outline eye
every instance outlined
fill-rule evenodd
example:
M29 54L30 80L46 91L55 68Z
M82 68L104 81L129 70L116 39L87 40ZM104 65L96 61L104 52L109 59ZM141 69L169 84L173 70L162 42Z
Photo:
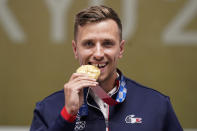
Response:
M103 44L103 46L108 47L108 48L113 46L114 44L114 42L110 41L104 41Z
M83 43L84 47L85 47L89 48L94 46L94 43L91 41L87 41Z

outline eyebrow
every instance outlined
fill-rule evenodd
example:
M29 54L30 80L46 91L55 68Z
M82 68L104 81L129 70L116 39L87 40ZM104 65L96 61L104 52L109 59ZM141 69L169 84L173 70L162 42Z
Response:
M115 43L115 40L108 38L106 38L101 41L103 42L111 42ZM84 41L83 39L81 43L92 42L96 41L93 39L84 39Z
M84 41L83 39L81 43L83 44L84 43L91 42L95 41L92 39L85 39Z
M104 43L109 43L115 45L116 43L117 42L113 39L105 39L101 42Z
M115 43L116 42L112 39L104 39L103 42L111 42Z

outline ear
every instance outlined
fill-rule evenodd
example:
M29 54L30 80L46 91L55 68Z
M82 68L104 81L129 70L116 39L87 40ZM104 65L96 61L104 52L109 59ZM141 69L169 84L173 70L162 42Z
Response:
M120 43L120 47L119 58L122 58L124 50L125 40L122 40Z
M76 59L78 59L77 46L77 42L76 44L75 40L72 40L72 46L74 55Z

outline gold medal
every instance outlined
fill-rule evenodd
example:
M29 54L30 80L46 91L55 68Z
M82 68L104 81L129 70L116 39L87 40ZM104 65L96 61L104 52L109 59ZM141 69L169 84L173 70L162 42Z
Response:
M100 69L98 67L91 65L83 65L79 67L76 71L76 73L84 73L88 75L88 76L97 80L100 74Z

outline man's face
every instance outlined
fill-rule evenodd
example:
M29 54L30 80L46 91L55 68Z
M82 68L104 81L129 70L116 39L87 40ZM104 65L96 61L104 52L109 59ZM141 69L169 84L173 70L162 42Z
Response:
M99 77L98 81L101 82L105 81L116 76L116 68L118 59L121 58L124 50L124 40L120 41L119 30L117 25L114 20L109 19L96 23L91 23L81 27L80 25L78 28L78 34L76 38L76 41L72 41L73 50L75 55L75 58L79 60L80 65L86 65L88 64L97 66L100 70L101 71L101 75Z

